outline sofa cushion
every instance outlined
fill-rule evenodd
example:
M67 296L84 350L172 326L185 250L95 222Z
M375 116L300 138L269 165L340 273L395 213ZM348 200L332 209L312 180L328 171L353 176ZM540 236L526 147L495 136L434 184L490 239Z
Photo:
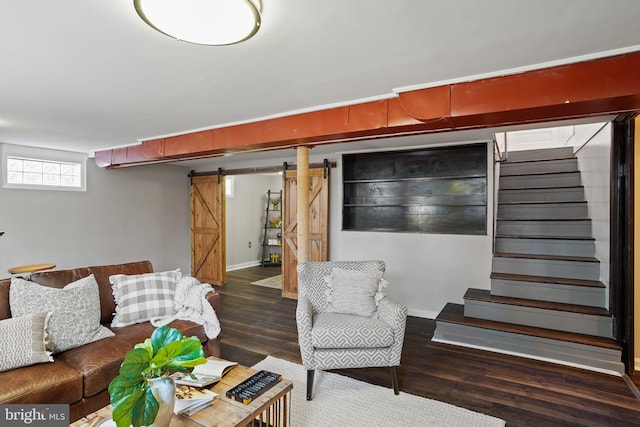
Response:
M376 318L350 315L337 313L326 312L314 315L311 335L312 341L312 345L316 348L330 349L331 348L373 348L388 347L392 345L394 341L393 330L390 325Z
M175 289L181 277L180 269L170 271L150 273L137 275L129 275L119 274L111 276L109 280L112 284L114 297L116 304L116 312L110 327L122 327L148 321L153 318L161 318L175 314Z
M46 312L28 314L8 319L0 320L0 363L0 371L4 371L24 366L28 366L33 364L54 361L50 352L46 351L45 344L45 339L47 335L47 329L50 313Z
M56 356L56 359L61 360L81 373L83 377L83 397L89 397L99 393L107 388L111 380L117 376L121 365L127 352L133 348L130 343L115 336L72 349L66 351Z
M73 403L82 400L82 374L58 359L52 363L38 364L0 373L0 402L8 404L39 403L48 403L52 404L63 403Z
M49 326L50 339L47 348L54 353L58 353L82 345L114 335L111 331L100 324L100 312L98 286L93 275L69 284L62 289L51 288L18 278L13 278L10 290L10 305L13 316L20 316L24 314L45 311L52 311Z

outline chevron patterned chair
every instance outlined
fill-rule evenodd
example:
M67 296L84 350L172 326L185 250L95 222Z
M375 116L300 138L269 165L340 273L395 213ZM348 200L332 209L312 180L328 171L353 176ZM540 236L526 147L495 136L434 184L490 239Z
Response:
M325 370L368 367L390 367L392 384L395 395L399 394L397 371L400 361L406 326L407 309L389 300L382 292L387 283L382 277L386 265L381 261L330 261L301 263L297 264L298 284L298 298L296 316L299 343L303 364L307 372L307 400L311 400L315 370Z

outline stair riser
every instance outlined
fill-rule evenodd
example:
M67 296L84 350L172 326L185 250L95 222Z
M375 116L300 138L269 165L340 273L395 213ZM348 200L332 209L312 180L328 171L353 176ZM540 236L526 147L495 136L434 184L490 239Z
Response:
M527 236L550 236L548 237L561 236L587 237L591 235L591 222L586 220L584 221L519 221L497 220L497 234L504 235Z
M612 321L611 317L589 315L576 313L519 306L465 299L464 312L465 316L488 320L529 326L608 338L612 338Z
M531 202L572 201L584 201L584 191L582 187L577 187L575 188L539 189L502 190L499 191L498 198L499 202Z
M619 350L604 349L598 347L531 336L438 321L432 341L468 347L480 348L501 353L512 354L535 359L552 361L572 366L576 366L617 375L624 373L625 369L621 361L621 354Z
M558 187L578 186L581 185L581 179L579 171L574 173L549 174L535 175L513 176L501 176L499 180L499 188L502 189L525 188L535 188Z
M595 262L562 261L552 260L528 259L499 257L494 257L493 261L492 272L501 273L560 278L590 280L599 281L599 263Z
M528 299L534 300L581 305L605 308L609 307L608 306L605 288L597 288L582 286L577 286L561 285L548 283L519 281L499 279L491 279L491 294L499 296Z
M507 238L498 237L495 242L496 246L496 252L509 253L516 253L538 255L575 256L588 257L595 257L595 244L593 240L570 240L548 239Z
M529 218L544 219L550 218L555 219L579 219L588 217L587 202L578 202L576 203L538 204L508 205L499 205L497 216L501 219L527 219Z
M537 160L550 160L569 157L573 157L573 147L559 147L557 148L534 150L511 151L507 153L507 159L510 161Z
M577 158L571 159L538 161L523 163L502 163L500 166L500 173L504 175L523 173L538 173L561 172L573 172L578 171L578 167Z

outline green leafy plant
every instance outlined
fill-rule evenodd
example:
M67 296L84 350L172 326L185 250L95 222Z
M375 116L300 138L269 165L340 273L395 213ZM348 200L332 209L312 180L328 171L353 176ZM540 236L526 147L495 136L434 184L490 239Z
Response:
M168 375L174 372L191 372L195 366L206 362L201 343L197 337L185 337L176 329L163 326L154 330L151 337L136 345L126 355L119 371L119 375L112 380L108 388L113 408L112 417L118 427L138 427L152 424L158 412L159 404L151 392L147 380Z

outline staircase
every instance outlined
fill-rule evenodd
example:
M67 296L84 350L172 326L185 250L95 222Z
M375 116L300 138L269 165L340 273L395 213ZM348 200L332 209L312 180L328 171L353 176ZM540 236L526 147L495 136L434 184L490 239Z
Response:
M491 290L468 289L464 297L464 305L448 303L437 318L433 340L555 362L619 375L625 372L621 360L621 348L613 339L613 319L609 312L606 286L600 280L600 262L595 256L595 240L591 234L591 226L577 162L571 147L550 149L524 151L509 153L509 161L502 163L500 170L496 233L491 278Z

